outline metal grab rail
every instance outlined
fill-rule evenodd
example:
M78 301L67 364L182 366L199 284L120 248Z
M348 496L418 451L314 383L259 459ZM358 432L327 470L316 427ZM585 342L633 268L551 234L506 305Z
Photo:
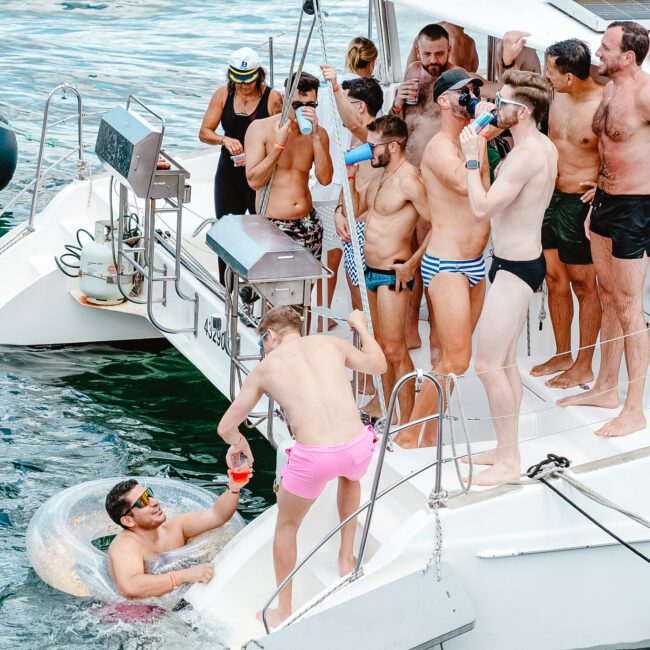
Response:
M34 189L30 211L29 221L26 229L29 233L34 231L34 222L38 196L41 183L41 172L48 125L48 119L50 107L50 103L57 91L62 90L62 99L66 99L66 92L70 91L77 97L78 139L78 158L81 163L84 160L83 155L84 150L83 139L83 112L82 99L80 93L73 87L63 84L53 89L48 96L46 101L43 119L43 123L35 179Z
M365 510L369 510L364 526L357 563L353 572L355 579L363 575L362 567L363 557L376 501L409 480L436 465L435 490L437 494L441 491L442 469L442 419L444 407L443 392L441 385L433 373L417 370L406 374L397 382L391 394L387 414L387 426L391 421L399 391L404 384L411 379L416 379L416 392L420 391L422 383L425 378L432 382L436 388L438 396L438 409L436 413L388 430L383 436L381 448L371 492L370 498L353 513L335 527L299 561L296 565L277 587L265 604L262 610L262 620L267 634L270 634L270 627L267 620L267 611L274 600L305 564L337 533L347 524ZM379 482L389 438L394 434L404 429L438 418L438 442L435 460L412 472L379 492Z

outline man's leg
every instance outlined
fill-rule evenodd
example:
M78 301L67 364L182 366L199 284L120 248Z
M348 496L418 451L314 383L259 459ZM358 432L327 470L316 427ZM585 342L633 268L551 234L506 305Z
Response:
M338 248L334 248L327 251L327 265L333 272L333 276L326 280L319 280L317 284L318 285L317 294L318 297L317 301L318 305L322 304L323 291L322 284L325 281L327 289L327 308L331 308L333 298L338 278L338 271L343 253L342 249ZM323 318L319 318L317 330L319 333L323 331ZM337 323L333 320L328 318L328 330L332 329Z
M359 481L352 481L344 477L339 477L337 500L338 510L340 521L343 521L359 508L361 490ZM356 517L341 529L341 539L338 562L339 564L339 575L343 577L352 571L356 563L356 559L353 553L353 548L357 519Z
M386 357L388 369L382 378L385 397L388 400L397 379L414 369L406 343L404 325L407 313L409 296L411 291L404 289L399 292L386 285L378 287L376 295L376 308L377 318L373 317L373 324L376 328L378 339ZM404 423L410 418L414 400L414 386L412 382L408 382L401 390L398 398L400 409L400 421ZM378 405L376 401L370 406L366 409L369 415L378 415Z
M441 345L442 356L434 371L444 376L450 373L463 374L467 369L471 358L472 336L471 308L469 282L463 274L442 272L433 278L428 288L434 313L440 314L438 332ZM416 420L435 412L439 409L437 392L434 386L428 380L423 385L415 403L411 419ZM396 436L396 443L405 448L414 448L418 446L419 433L422 425L418 425L402 431ZM438 422L436 418L426 423L421 446L433 446L437 444Z
M601 342L600 346L601 354L599 371L596 381L591 389L572 396L563 398L557 401L557 406L597 406L605 408L615 408L619 405L618 386L619 373L623 349L622 329L616 313L614 274L610 239L591 232L591 250L598 282L598 288L602 309Z
M548 299L549 311L554 333L556 348L556 354L544 363L534 366L531 370L531 376L542 376L566 370L574 364L571 354L571 325L573 318L573 302L567 267L559 258L557 248L543 250L546 263L546 279L548 290Z
M406 321L406 329L405 333L408 349L416 349L420 348L422 344L418 329L419 319L419 311L423 293L423 283L421 275L418 270L415 277L415 284L410 296ZM419 219L413 238L415 246L413 250L417 249L423 242L430 228L430 224L426 221Z
M281 486L278 492L278 512L273 547L273 555L277 586L282 582L295 566L297 555L297 532L306 514L315 501L296 496L287 491ZM290 581L278 596L278 607L268 610L267 620L271 626L276 627L292 613L292 585Z
M487 297L481 320L476 363L476 371L486 390L497 440L497 446L493 465L475 477L475 485L494 485L520 478L520 460L518 444L518 422L521 399L521 381L516 366L505 368L514 363L518 339L521 333L532 292L527 284L509 272L499 271Z
M648 365L649 341L643 311L643 289L648 263L648 256L641 259L624 259L612 258L614 297L614 307L624 335L624 349L628 378L627 395L622 411L618 416L598 430L596 434L602 436L623 436L645 428L646 418L643 409L643 396Z
M575 363L567 370L545 382L549 387L566 389L589 383L594 380L592 362L602 317L602 311L596 278L596 273L593 264L567 264L567 268L571 286L577 297L579 305L579 350Z

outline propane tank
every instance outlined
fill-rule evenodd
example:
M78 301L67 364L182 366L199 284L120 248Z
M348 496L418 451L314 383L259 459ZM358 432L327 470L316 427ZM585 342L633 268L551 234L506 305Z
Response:
M81 250L80 261L81 277L79 290L86 295L88 302L99 305L114 305L121 304L125 300L120 291L117 284L117 271L114 261L111 221L96 221L95 228L95 240L84 244ZM121 267L121 282L123 290L127 293L131 290L133 282L133 266L123 260Z

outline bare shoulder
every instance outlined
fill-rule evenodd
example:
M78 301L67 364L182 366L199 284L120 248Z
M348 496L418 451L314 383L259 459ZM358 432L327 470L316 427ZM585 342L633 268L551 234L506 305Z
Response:
M410 163L406 162L404 172L399 178L399 185L402 190L408 193L417 192L422 183L422 177L419 169Z
M458 157L459 155L456 143L447 136L441 132L438 132L430 139L425 148L422 159L422 165L432 169L447 165L450 157Z
M138 554L143 555L143 549L141 544L133 534L126 531L121 531L113 540L108 549L108 553L109 557L113 558L117 556L126 553L130 555Z
M417 59L408 65L405 71L405 80L411 74L420 74L423 68L420 62Z
M256 133L258 136L263 135L269 132L273 128L279 117L278 115L273 115L267 118L257 119L252 122L248 128L247 133L250 132Z
M645 116L650 122L650 74L643 72L641 74L642 78L639 90L638 100L643 110Z

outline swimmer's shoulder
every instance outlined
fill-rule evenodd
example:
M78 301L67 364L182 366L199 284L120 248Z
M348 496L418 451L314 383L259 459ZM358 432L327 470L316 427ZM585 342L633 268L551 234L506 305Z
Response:
M128 552L130 555L137 554L144 558L144 549L142 544L134 534L128 531L124 530L117 534L109 546L108 551L108 555L113 559Z

